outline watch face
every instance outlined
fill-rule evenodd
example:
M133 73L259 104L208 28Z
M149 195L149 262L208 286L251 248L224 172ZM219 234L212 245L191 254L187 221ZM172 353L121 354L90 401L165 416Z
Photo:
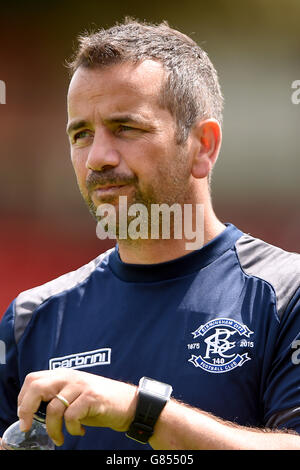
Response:
M142 380L140 385L142 389L150 393L165 397L169 397L172 391L172 387L170 385L150 379L146 377L145 376Z

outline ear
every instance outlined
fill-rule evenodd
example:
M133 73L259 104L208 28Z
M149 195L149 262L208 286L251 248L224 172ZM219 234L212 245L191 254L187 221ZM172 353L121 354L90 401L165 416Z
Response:
M222 138L222 133L220 125L216 119L209 119L201 121L195 125L192 132L196 143L196 150L192 164L192 175L196 178L203 178L208 177L217 159L220 149Z

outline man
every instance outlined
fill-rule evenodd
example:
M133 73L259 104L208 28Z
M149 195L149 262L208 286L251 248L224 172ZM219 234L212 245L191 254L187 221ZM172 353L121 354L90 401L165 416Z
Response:
M189 38L163 24L156 26L130 20L80 39L80 47L71 65L72 75L68 96L68 130L72 160L81 194L98 222L100 208L108 204L122 215L120 200L126 197L129 207L138 204L149 209L157 203L192 207L192 219L195 224L196 207L203 207L203 239L200 247L189 249L186 230L177 238L173 229L169 238L151 238L146 228L142 237L121 236L120 224L116 222L117 246L80 269L34 289L21 293L6 312L1 325L1 337L7 348L6 364L1 365L0 412L2 433L17 417L17 402L22 431L30 428L33 415L43 401L48 402L46 423L49 435L61 449L300 449L300 376L297 364L297 339L300 329L299 257L244 234L231 224L224 225L214 213L210 195L210 175L219 153L221 143L222 97L215 70L206 54Z

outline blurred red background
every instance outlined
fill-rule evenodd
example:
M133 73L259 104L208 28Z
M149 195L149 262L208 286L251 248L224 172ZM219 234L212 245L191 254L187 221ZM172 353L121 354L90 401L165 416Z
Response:
M192 36L207 51L218 71L225 99L223 142L221 154L213 175L213 199L216 212L222 221L233 223L246 232L291 251L299 251L300 245L299 189L300 107L291 103L291 83L300 77L300 35L298 22L300 5L296 0L275 3L270 0L216 0L212 3L188 0L182 4L154 1L149 4L132 1L126 2L116 1L109 5L99 1L81 2L41 2L30 0L25 3L1 4L0 31L0 79L5 81L7 90L6 105L0 105L0 221L0 317L18 292L45 282L84 264L112 245L96 239L96 227L79 194L70 161L68 144L65 133L66 119L66 96L69 78L63 61L70 56L79 33L86 29L110 26L127 15L156 22L167 19L171 25Z

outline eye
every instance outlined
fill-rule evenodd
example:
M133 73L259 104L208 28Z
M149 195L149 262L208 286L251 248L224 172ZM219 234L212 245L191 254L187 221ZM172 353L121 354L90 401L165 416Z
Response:
M118 128L118 132L124 132L132 130L136 130L138 129L128 126L124 125L120 125Z
M86 130L81 130L83 131L80 131L75 134L74 135L72 141L73 139L73 143L75 143L79 140L81 140L91 136L91 134L90 132Z
M115 132L116 132L116 135L120 135L125 134L126 136L134 138L134 137L138 137L141 133L145 132L143 129L126 125L120 124L117 128Z

